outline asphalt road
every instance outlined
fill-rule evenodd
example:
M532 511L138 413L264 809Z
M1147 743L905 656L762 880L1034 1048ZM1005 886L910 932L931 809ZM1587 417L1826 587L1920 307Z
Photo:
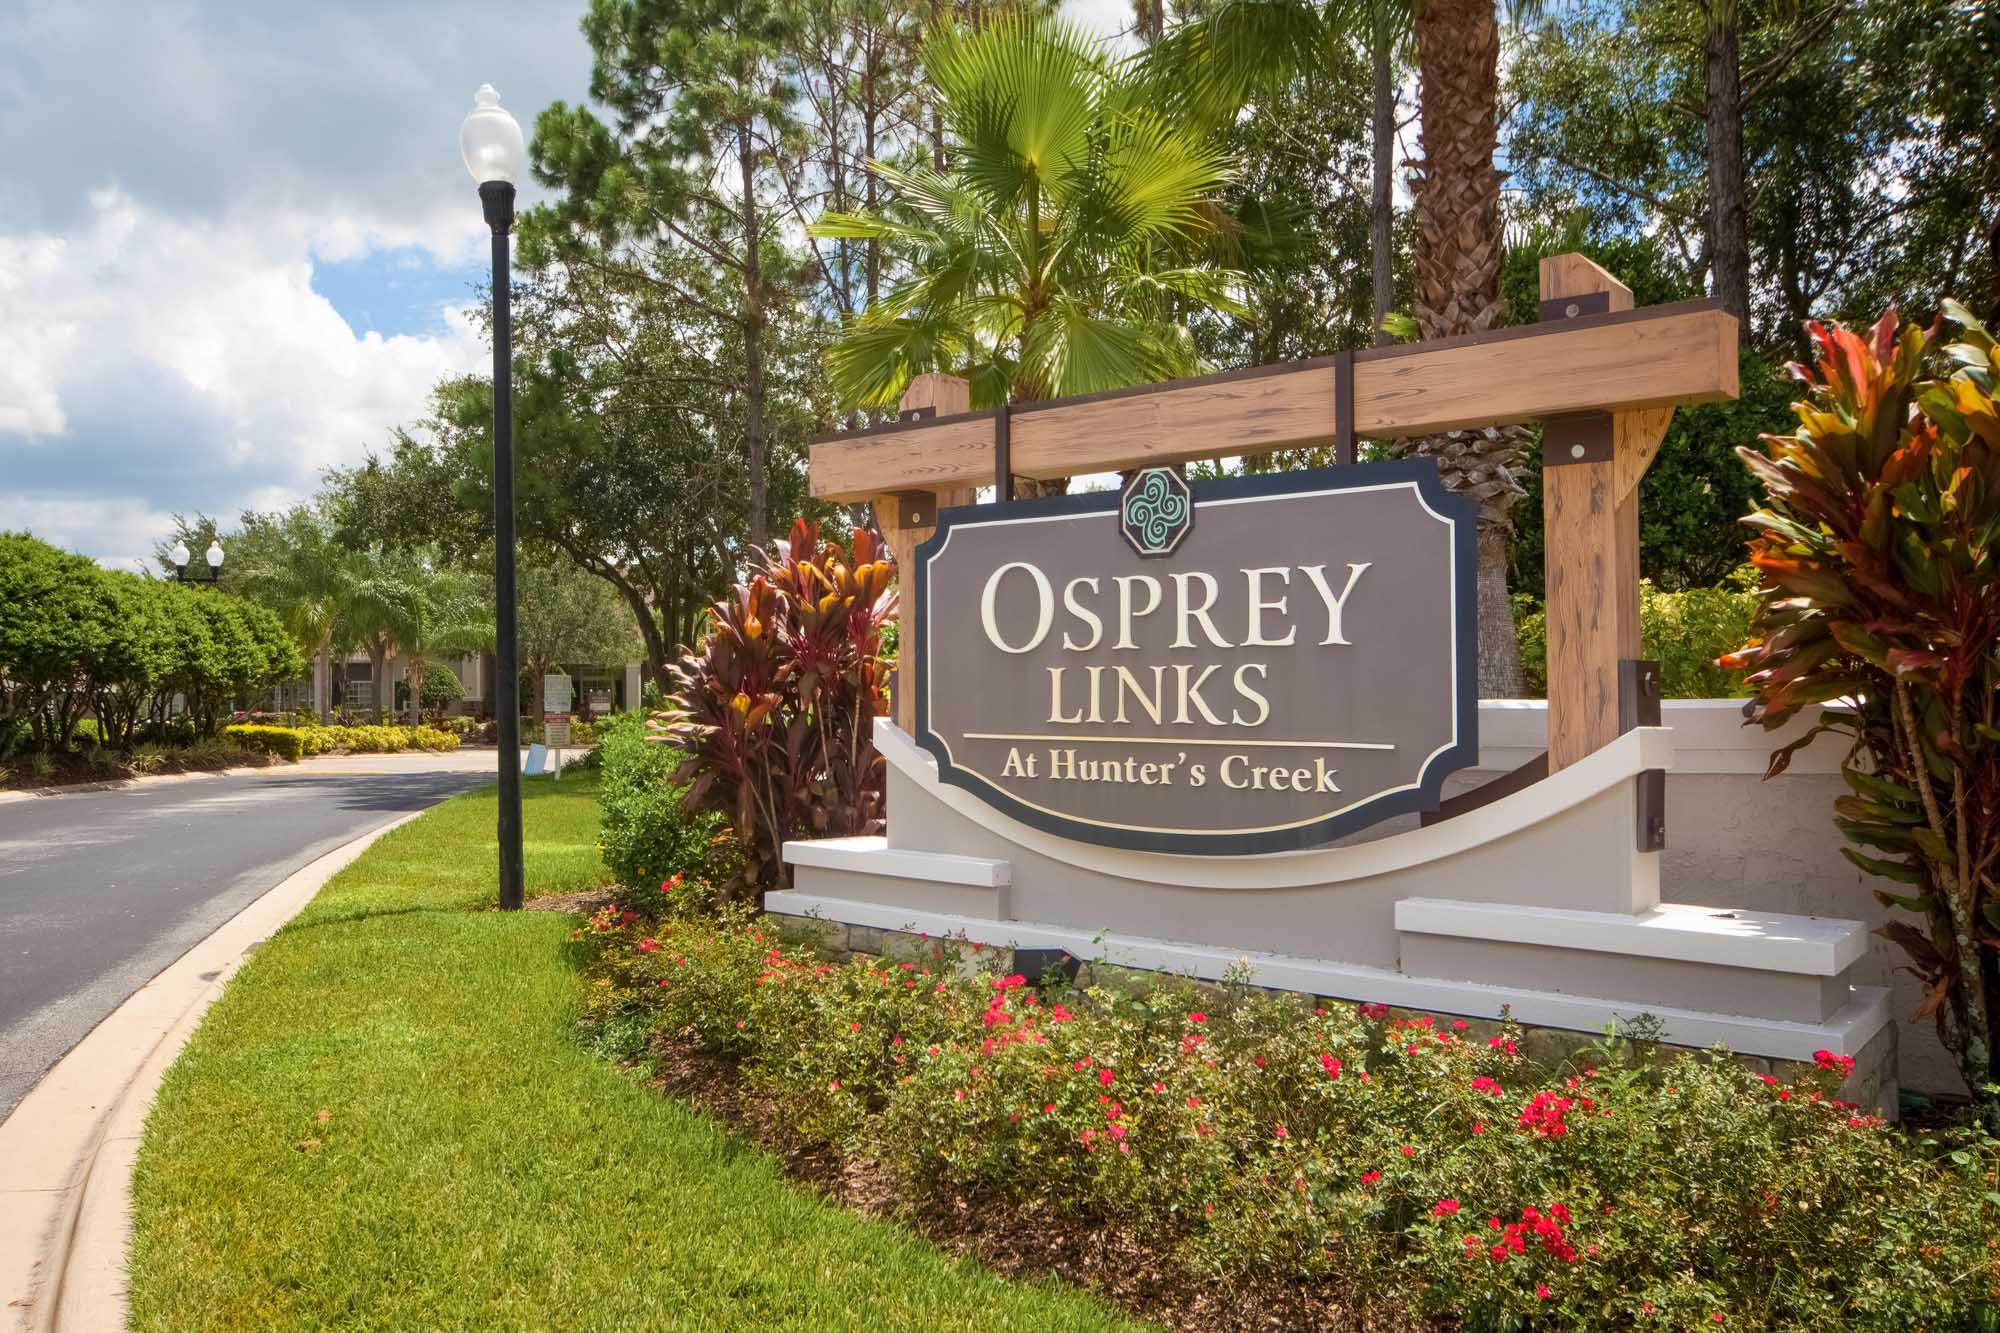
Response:
M243 907L298 869L349 839L492 778L495 763L491 750L450 755L364 756L318 760L242 775L142 782L118 790L76 793L0 803L0 1119L4 1119L47 1069L133 992Z

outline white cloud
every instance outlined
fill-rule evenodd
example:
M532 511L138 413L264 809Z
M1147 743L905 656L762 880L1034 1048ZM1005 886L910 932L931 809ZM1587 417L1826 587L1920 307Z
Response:
M224 516L309 495L325 466L354 462L392 426L418 415L438 377L488 365L490 353L463 309L446 309L443 332L424 336L356 334L311 284L309 228L302 219L269 215L257 225L204 223L161 216L117 191L95 191L88 218L66 236L0 237L0 327L21 354L0 361L0 472L9 478L0 521L111 562L145 557L173 511L198 509ZM98 496L96 512L79 500Z

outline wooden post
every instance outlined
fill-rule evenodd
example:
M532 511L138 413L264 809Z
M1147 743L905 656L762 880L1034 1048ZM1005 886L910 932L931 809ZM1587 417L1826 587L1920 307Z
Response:
M1653 407L1612 413L1612 457L1598 461L1548 461L1543 471L1548 688L1548 769L1552 774L1615 739L1619 732L1618 662L1641 655L1639 599L1638 484L1657 451L1672 414L1672 407ZM1577 254L1544 257L1539 268L1542 300L1608 293L1611 311L1632 309L1632 292L1603 269Z
M898 575L899 647L892 702L894 723L906 733L914 734L915 675L919 658L919 632L913 571L915 548L933 534L938 507L971 503L977 496L974 488L948 488L877 495L873 501L879 528L892 554ZM969 383L961 377L929 372L914 379L900 401L900 411L935 407L937 417L948 417L969 411Z

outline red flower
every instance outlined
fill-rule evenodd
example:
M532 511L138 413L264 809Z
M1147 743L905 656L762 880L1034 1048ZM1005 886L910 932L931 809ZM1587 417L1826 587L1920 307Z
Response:
M1837 1056L1828 1050L1822 1049L1813 1053L1814 1062L1821 1069L1838 1073L1844 1078L1852 1074L1855 1064L1854 1058L1847 1056Z
M1336 1080L1341 1076L1342 1062L1337 1058L1323 1052L1318 1059L1328 1078Z
M993 984L995 989L1004 990L1023 986L1027 983L1025 977L1019 974L996 979Z
M1378 1170L1371 1170L1360 1176L1360 1183L1364 1186L1372 1186L1380 1182L1383 1174Z
M1460 1208L1459 1202L1455 1199L1442 1199L1433 1206L1432 1214L1436 1217L1442 1217L1456 1214Z
M639 942L637 948L640 953L650 953L659 951L660 946L656 939L649 937Z
M1489 1076L1478 1076L1471 1080L1470 1085L1472 1090L1487 1093L1494 1096L1504 1095L1504 1091L1498 1081Z
M1109 1086L1114 1082L1115 1076L1114 1072L1109 1068L1104 1068L1099 1071L1099 1081L1102 1086Z
M1495 1244L1488 1253L1493 1263L1503 1263L1508 1255L1508 1248L1502 1244Z
M1187 1106L1191 1108L1199 1108L1202 1104L1199 1098L1190 1096L1187 1100Z
M1546 1285L1537 1283L1536 1294L1539 1299L1547 1300L1552 1298L1552 1293Z
M1277 1139L1284 1139L1288 1137L1288 1130L1282 1123L1275 1126L1274 1134Z
M1414 1146L1405 1144L1401 1146L1400 1151L1403 1156L1407 1158L1414 1157L1416 1150Z
M1204 1023L1208 1017L1205 1013L1197 1011L1198 1012L1190 1012L1187 1016L1189 1021L1193 1023Z

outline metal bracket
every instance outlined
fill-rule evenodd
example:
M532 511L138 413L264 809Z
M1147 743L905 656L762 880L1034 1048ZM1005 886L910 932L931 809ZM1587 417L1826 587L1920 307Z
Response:
M1666 772L1660 769L1647 769L1637 775L1635 787L1637 804L1637 849L1642 852L1662 852L1667 845L1665 804Z
M1011 461L1011 422L1009 405L1002 403L997 409L995 419L995 503L1005 503L1013 501Z
M890 493L892 498L898 501L898 518L897 527L903 530L936 526L939 497L934 491L898 491Z
M1619 728L1621 733L1643 726L1654 727L1662 725L1662 693L1661 668L1657 661L1638 659L1624 659L1618 665Z
M1335 355L1335 451L1336 463L1343 466L1353 464L1357 457L1354 429L1354 360L1352 351L1343 351Z
M1656 727L1662 724L1662 681L1660 665L1656 660L1624 659L1619 662L1617 673L1620 734L1641 727ZM1640 852L1659 852L1666 847L1665 770L1649 769L1638 773L1636 784L1637 818L1637 847Z
M937 419L939 411L937 405L914 406L900 409L897 418L898 425Z
M1064 950L1053 948L1015 948L1012 957L1012 965L1016 973L1026 977L1030 986L1039 985L1051 969L1057 970L1070 984L1075 984L1079 976L1081 964L1079 960Z
M1614 458L1613 416L1606 412L1583 412L1543 418L1543 467L1548 468L1582 463L1609 462Z
M1594 292L1545 300L1539 303L1539 322L1549 322L1589 315L1605 314L1610 312L1610 292Z

